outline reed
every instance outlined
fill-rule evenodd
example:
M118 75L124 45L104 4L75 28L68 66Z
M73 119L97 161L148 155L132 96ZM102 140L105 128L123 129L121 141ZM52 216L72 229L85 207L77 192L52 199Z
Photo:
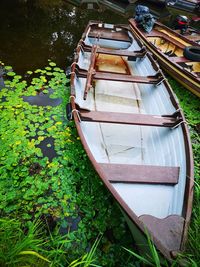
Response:
M50 262L48 258L44 257L41 253L42 253L42 247L45 243L44 239L40 235L40 223L38 222L30 223L26 233L26 235L23 229L22 224L20 221L13 219L5 218L0 220L0 266L27 266L31 263L31 266L38 266L39 263L41 267L44 266Z

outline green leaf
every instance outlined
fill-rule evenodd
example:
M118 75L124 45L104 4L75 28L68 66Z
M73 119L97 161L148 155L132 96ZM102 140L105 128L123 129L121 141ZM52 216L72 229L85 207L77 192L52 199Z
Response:
M49 260L38 253L34 251L23 251L18 254L20 255L31 255L36 256L36 257L41 259L45 261L50 263L52 261L49 261Z
M12 71L6 73L8 74L6 75L11 76L15 76L16 73Z
M30 75L34 73L31 71L27 71L27 75L28 74Z
M49 62L49 65L52 66L56 66L56 63L52 62Z
M5 66L4 69L8 71L8 70L12 70L12 67L10 66Z

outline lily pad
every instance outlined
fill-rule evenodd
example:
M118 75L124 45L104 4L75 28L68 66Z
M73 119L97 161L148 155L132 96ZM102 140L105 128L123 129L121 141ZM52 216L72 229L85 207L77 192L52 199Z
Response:
M8 70L12 70L12 67L10 66L5 66L4 69L8 71Z
M56 63L52 62L50 62L49 65L52 66L56 66Z
M9 76L15 76L16 73L11 71L6 74Z

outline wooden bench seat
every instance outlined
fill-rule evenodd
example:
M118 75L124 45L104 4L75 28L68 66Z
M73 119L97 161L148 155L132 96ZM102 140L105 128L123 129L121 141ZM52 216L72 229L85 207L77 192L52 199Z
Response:
M101 28L103 29L101 29L97 27L95 30L95 28L91 29L88 35L89 38L102 39L112 40L117 41L130 42L132 41L127 32L127 30L115 31L111 31L111 29Z
M164 78L161 73L157 74L153 76L142 76L123 74L117 73L106 71L107 72L101 71L97 71L93 70L92 75L93 79L96 80L100 80L117 81L128 82L137 83L154 84L158 84L161 80L165 79ZM82 69L78 68L78 65L75 70L77 77L85 78L89 77L88 76L89 71ZM91 74L91 69L90 72Z
M180 168L178 167L159 166L145 165L120 164L100 163L99 162L100 167L108 180L113 183L136 183L159 184L177 184L179 179L179 174Z
M141 114L123 113L113 112L93 111L80 110L79 109L80 115L82 121L95 122L109 123L126 124L134 125L147 126L169 127L173 127L183 120L180 118L178 119L173 116L163 116L153 115Z
M142 48L141 50L135 51L131 51L124 49L125 50L121 49L116 50L114 49L109 49L98 47L96 53L99 54L106 54L120 56L127 56L132 58L133 56L136 60L136 58L142 58L146 55L147 51L146 48ZM83 51L87 52L91 52L92 51L92 47L88 45L85 44L83 40L82 42L81 40L80 45L82 47Z
M96 72L94 75L94 79L97 80L101 80L118 81L127 82L138 83L151 84L155 84L159 83L159 80L157 76L140 76L132 75L122 74L107 72Z

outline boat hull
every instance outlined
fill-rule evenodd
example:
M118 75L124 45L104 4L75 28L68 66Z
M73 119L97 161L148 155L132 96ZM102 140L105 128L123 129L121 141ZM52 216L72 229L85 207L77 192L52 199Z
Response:
M146 247L147 241L146 230L162 255L170 260L175 254L183 249L187 234L188 225L190 220L193 194L193 166L192 153L188 130L183 114L175 97L160 68L136 37L132 34L128 25L114 25L91 22L86 29L77 47L71 71L71 98L72 114L82 143L94 167L105 185L119 204L131 229L136 235L136 241Z

